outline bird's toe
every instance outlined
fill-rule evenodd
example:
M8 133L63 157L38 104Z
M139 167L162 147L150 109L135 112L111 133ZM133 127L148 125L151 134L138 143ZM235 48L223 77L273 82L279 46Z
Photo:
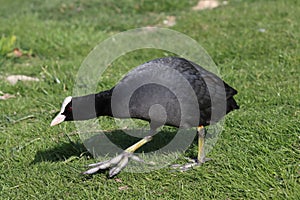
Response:
M176 170L174 171L178 171L182 172L187 171L200 164L198 163L194 161L194 162L187 163L183 165L179 164L175 164L170 166L174 169Z
M123 168L125 168L129 161L129 155L127 155L125 154L121 160L112 168L111 168L109 172L109 176L110 178L114 176L120 172Z
M145 163L143 159L142 159L130 152L124 151L124 152L111 159L106 161L89 164L88 167L92 167L90 169L82 173L85 174L93 174L99 171L99 170L103 170L110 169L109 172L109 176L110 178L114 176L120 172L120 171L126 167L130 159L140 162L141 162Z
M198 161L197 162L201 164L202 164L208 161L212 160L212 158L209 158L206 157L202 158Z
M199 166L208 161L212 159L210 158L203 157L205 158L201 158L201 160L196 159L186 158L188 161L188 163L182 165L180 164L175 164L171 165L171 168L176 169L174 170L182 172L190 170L198 166Z

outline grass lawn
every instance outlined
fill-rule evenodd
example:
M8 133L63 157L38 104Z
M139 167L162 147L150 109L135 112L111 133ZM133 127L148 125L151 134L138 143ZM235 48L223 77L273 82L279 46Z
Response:
M300 199L300 31L300 2L295 0L229 0L227 5L210 10L195 11L191 8L197 4L197 0L182 1L178 0L152 1L141 1L125 0L118 3L108 0L97 1L93 0L39 1L35 0L21 1L0 0L0 34L2 38L0 44L0 96L7 92L15 97L0 101L0 199ZM85 176L81 174L87 164L95 162L82 144L73 123L65 123L55 127L49 127L50 123L65 97L71 95L76 75L82 61L97 44L115 33L139 27L159 25L164 27L163 21L169 16L176 16L176 24L169 28L183 33L198 41L206 50L218 66L223 79L239 91L236 98L241 108L227 116L222 134L209 155L213 160L196 169L185 172L171 173L169 167L147 173L135 173L121 172L116 178L108 179L106 173L99 173L93 176ZM164 56L169 53L151 49L132 52L117 60L99 83L99 90L111 88L125 72L142 63L151 59ZM15 74L37 77L40 81L34 82L22 82L12 85L6 81L6 77ZM111 118L101 118L100 123L109 130L114 129ZM196 149L193 145L188 154L196 157ZM15 55L23 51L22 57L16 57L11 51L16 47ZM118 137L117 133L110 137Z

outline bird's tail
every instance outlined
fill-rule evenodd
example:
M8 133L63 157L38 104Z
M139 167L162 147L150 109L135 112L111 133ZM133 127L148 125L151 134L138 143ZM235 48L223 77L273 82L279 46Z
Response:
M233 97L233 96L229 97L227 100L227 104L226 113L228 113L234 110L235 109L239 109L239 107L237 103Z

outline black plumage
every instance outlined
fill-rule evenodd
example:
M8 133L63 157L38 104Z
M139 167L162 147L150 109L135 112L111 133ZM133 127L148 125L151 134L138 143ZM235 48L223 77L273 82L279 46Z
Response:
M114 87L108 90L97 93L79 97L69 97L65 101L58 116L52 121L51 125L55 125L63 121L82 120L90 119L101 116L110 116L118 118L135 118L149 121L151 125L151 134L153 134L157 128L163 125L168 125L176 127L200 127L209 125L217 122L229 112L239 107L233 97L238 92L231 87L216 75L208 71L196 64L183 58L173 57L166 57L149 61L137 67L131 71ZM159 105L165 110L157 109L151 113L151 107L154 105ZM132 84L145 83L137 87L133 91ZM191 97L195 94L196 101ZM147 82L147 79L155 80ZM116 173L111 172L111 175L115 175ZM187 92L188 87L192 88ZM189 86L184 87L184 84ZM122 168L118 165L117 168ZM93 170L88 172L94 172Z

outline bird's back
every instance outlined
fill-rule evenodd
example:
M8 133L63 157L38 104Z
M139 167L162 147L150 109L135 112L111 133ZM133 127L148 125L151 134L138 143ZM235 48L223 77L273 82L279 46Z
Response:
M185 59L176 57L167 57L153 60L143 64L130 71L113 89L112 104L113 115L117 117L125 118L129 117L142 119L153 122L154 120L159 124L164 124L178 127L182 126L187 127L202 125L207 125L219 121L225 114L238 107L233 97L237 91L224 82L217 76L194 63Z

